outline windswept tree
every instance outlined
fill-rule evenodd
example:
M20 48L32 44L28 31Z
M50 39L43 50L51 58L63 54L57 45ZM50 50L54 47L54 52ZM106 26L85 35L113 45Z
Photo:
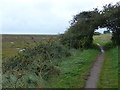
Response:
M105 27L105 26L110 30L112 31L112 40L115 45L120 45L120 4L118 3L115 5L111 5L111 4L104 6L104 8L102 12L103 12L102 15L105 19L104 18L105 22L103 23L103 27Z
M96 24L96 19L94 18L97 18L99 14L99 13L98 9L94 9L94 11L84 11L80 13L75 16L74 17L72 21L71 20L71 25L70 27L65 33L62 38L62 40L61 38L63 44L66 44L71 47L76 48L87 48L91 47L93 39L94 32L95 31L93 30L98 28L97 22Z
M103 5L104 9L100 11L96 8L92 11L84 11L76 15L71 22L71 26L69 28L62 37L61 40L61 41L63 44L77 49L78 48L87 48L91 47L93 39L93 37L95 29L102 28L107 28L107 29L112 31L112 40L114 44L119 45L120 45L120 39L119 41L120 37L120 4L118 3L115 5L111 5L111 4L104 6Z

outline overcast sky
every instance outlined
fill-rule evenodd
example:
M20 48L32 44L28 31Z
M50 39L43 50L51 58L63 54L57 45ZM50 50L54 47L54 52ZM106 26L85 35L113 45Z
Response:
M92 10L97 7L100 8L104 5L107 4L112 3L114 4L120 0L0 0L0 30L5 34L57 34L62 33L70 26L69 21L72 20L73 16L77 14L82 11L88 10Z

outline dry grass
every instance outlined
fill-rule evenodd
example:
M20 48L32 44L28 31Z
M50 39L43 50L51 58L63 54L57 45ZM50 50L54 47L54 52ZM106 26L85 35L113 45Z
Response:
M101 35L96 35L92 38L95 40L110 40L112 36L112 34L103 34Z
M99 44L104 46L106 43L111 42L111 40L112 34L104 34L100 35L97 35L93 36L94 41L92 42L96 44L96 43L100 43Z

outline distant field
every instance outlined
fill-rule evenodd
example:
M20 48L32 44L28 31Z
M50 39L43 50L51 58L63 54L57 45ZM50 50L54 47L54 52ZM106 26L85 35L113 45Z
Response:
M3 34L2 37L2 56L3 58L6 57L14 55L18 53L19 51L20 50L15 48L19 48L24 49L24 48L30 46L28 47L33 47L36 43L37 41L37 43L41 41L42 39L43 41L46 40L56 38L59 36L57 35L14 35L10 34L12 35L8 34L9 35ZM98 43L102 44L106 42L110 41L112 35L110 34L104 34L102 35L98 35L93 37L94 39L94 43Z
M94 35L93 38L94 39L93 43L98 43L102 45L106 44L106 43L111 41L112 35L113 34L104 34L100 35Z
M6 34L2 35L2 56L3 58L6 57L14 55L18 53L19 51L20 50L15 48L19 48L24 49L24 48L29 46L30 47L34 46L35 44L42 40L46 40L54 38L57 38L59 36L57 35L4 35Z
M94 40L98 39L103 40L110 40L112 36L112 34L104 34L100 35L94 35L93 39L94 37Z

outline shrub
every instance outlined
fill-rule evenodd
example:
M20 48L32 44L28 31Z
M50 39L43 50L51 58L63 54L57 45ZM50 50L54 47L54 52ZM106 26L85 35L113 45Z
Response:
M94 32L94 35L100 35L102 33L96 32Z
M38 44L34 47L30 48L26 48L25 51L24 51L13 57L9 58L4 58L3 63L3 78L4 76L3 81L4 81L3 84L3 88L11 86L10 85L11 82L14 85L16 79L18 78L15 77L21 73L23 74L23 79L25 75L26 76L27 73L32 73L33 77L36 77L42 80L46 80L50 77L49 76L54 74L56 75L60 75L57 73L60 73L59 69L56 68L56 66L60 61L63 58L71 55L68 49L59 43L59 41L55 40L50 40L46 41L43 41ZM33 86L32 87L36 86L39 83L36 81L30 81L28 82L32 84L30 85L35 85ZM23 87L28 87L28 85L27 81L23 81L25 82L24 84L25 86ZM11 79L10 78L12 77L16 78L15 79L14 81ZM7 77L11 77L9 78L5 78ZM33 84L37 83L36 85ZM8 82L9 80L9 84ZM20 81L19 82L20 84Z
M105 42L104 49L107 50L114 47L113 43L111 42L113 41L110 41L106 43Z

